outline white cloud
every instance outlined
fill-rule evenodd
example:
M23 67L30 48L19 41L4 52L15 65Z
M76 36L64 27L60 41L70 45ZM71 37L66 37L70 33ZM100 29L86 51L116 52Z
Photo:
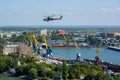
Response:
M103 12L104 13L120 13L120 8L101 8L101 9Z

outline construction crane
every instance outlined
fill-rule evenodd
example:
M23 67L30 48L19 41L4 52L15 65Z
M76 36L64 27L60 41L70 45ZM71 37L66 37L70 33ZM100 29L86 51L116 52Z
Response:
M46 40L46 36L44 34L43 36L43 40L45 44L46 48L47 49L48 49L48 45Z
M30 32L32 33L29 33L29 46L32 46L34 51L34 55L38 54L42 54L41 50L40 49L40 45L34 32Z
M46 35L43 35L43 39L45 44L46 52L46 54L44 54L44 58L49 58L53 59L52 51L51 47L47 44Z
M78 45L76 39L74 39L76 49L77 55L76 60L79 61L80 61L80 58L81 54L79 52L80 47Z
M79 61L80 61L80 58L81 54L79 52L80 47L79 46L77 43L76 39L74 39L75 47L77 54L76 60ZM67 39L63 33L64 40L65 39L67 41L68 41L68 37ZM67 42L67 44L68 44L68 43Z
M33 42L37 48L38 45L38 41L36 35L35 36L34 32L32 32L31 35Z
M79 50L80 48L77 43L76 39L74 39L76 50Z
M107 46L107 37L106 33L104 33L105 39L105 46Z
M100 39L100 43L98 49L96 51L95 64L98 65L100 64L100 56L102 45L102 41Z
M100 50L102 47L102 42L101 40L98 48L96 51L96 56L100 57L101 50Z
M67 42L67 47L69 45L69 41L67 37L63 34L62 33L64 40L68 41Z
M80 48L77 43L76 39L74 39L74 40L76 51L80 49ZM68 41L67 37L63 34L64 39L67 41Z

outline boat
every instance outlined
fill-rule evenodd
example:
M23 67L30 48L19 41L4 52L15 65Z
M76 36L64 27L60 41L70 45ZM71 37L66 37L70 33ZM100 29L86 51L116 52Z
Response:
M119 51L120 51L120 44L118 43L112 43L108 45L107 48L112 50Z
M110 46L109 46L106 48L113 50L120 51L120 47Z

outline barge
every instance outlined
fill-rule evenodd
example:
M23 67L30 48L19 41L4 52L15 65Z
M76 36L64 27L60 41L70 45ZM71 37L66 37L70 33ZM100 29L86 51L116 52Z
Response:
M119 51L120 51L120 47L108 46L107 48L112 50Z

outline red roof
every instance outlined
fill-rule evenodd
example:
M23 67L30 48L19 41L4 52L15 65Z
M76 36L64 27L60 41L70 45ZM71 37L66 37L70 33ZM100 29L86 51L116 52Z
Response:
M63 30L59 30L58 29L57 34L65 34L65 31Z

